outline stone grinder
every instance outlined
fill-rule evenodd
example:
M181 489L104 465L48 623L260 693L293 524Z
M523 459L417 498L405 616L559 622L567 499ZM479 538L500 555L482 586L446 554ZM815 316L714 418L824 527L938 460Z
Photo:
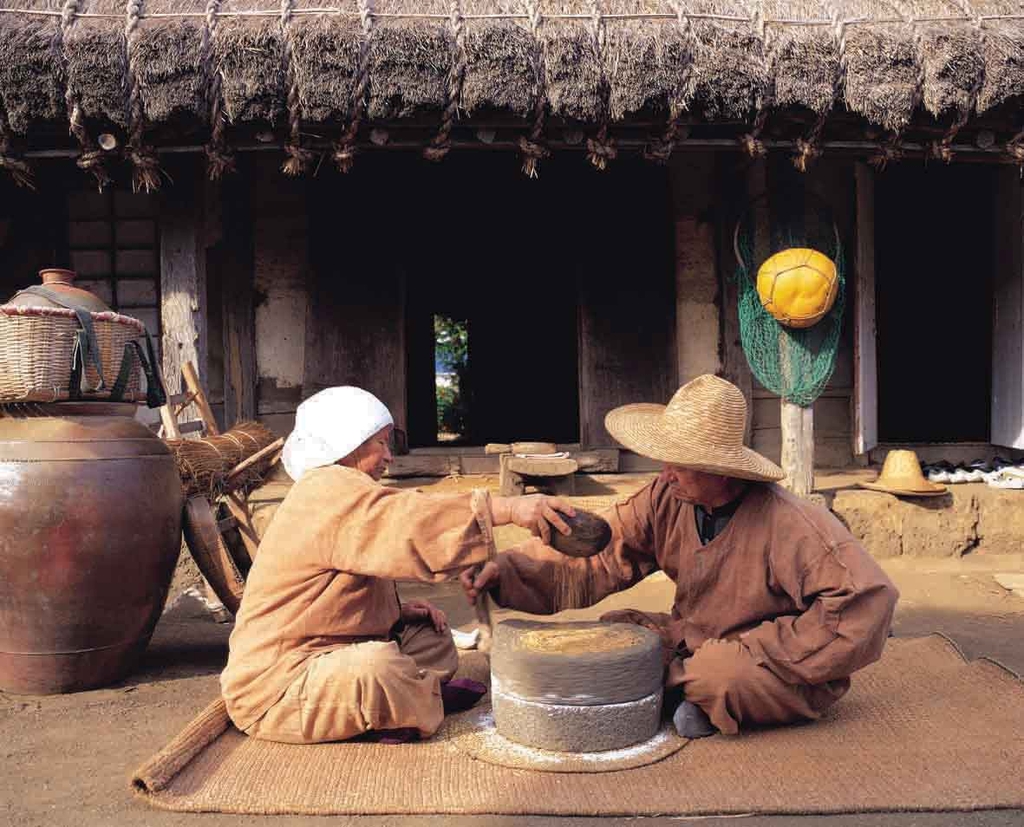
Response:
M663 689L661 640L656 633L634 624L590 622L551 623L513 620L499 623L495 629L491 659L491 688L494 722L498 733L508 740L531 747L560 752L589 753L624 749L649 740L659 731Z

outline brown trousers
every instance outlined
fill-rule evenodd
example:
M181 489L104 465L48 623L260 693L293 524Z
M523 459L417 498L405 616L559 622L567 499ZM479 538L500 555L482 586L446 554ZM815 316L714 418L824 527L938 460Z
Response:
M283 697L246 731L251 736L267 740L291 743L313 743L344 740L371 730L416 728L424 738L431 735L439 728L444 716L439 684L452 678L458 666L458 656L449 630L438 634L429 623L408 625L399 635L399 641L374 641L354 643L309 659L302 674L289 686Z
M681 656L670 636L669 627L670 616L663 613L647 613L635 610L606 612L601 621L633 623L652 630L661 635L666 666L665 689L681 689L684 698L699 706L722 733L736 735L741 725L776 725L816 719L849 689L850 679L835 680L821 685L788 684L766 667L757 663L747 648L736 639L710 639L692 653Z

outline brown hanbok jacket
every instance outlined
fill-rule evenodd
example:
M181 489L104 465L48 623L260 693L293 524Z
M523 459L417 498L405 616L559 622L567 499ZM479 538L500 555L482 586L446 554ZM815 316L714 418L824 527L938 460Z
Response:
M494 555L489 496L485 490L439 496L384 487L358 470L334 465L306 472L287 495L266 532L249 576L230 642L229 660L221 678L222 693L235 726L245 730L281 697L311 657L354 642L389 639L401 613L395 580L442 581Z
M712 638L738 638L761 663L789 683L817 684L846 677L879 657L891 624L898 593L891 581L850 532L828 511L796 497L774 484L752 484L725 529L704 547L696 530L693 506L675 496L663 474L631 498L607 512L614 539L602 553L591 558L566 558L534 539L496 557L501 577L496 599L501 605L539 614L590 605L660 569L677 584L668 631L670 642L684 658ZM664 611L665 607L637 606L639 610Z

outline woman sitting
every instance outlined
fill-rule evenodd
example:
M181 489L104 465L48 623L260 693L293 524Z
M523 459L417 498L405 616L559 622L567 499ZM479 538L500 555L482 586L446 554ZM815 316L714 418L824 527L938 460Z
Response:
M286 471L296 481L267 530L247 580L220 686L235 726L253 737L292 743L313 743L346 739L365 733L406 731L426 738L440 727L447 701L461 694L449 683L459 662L443 612L424 601L400 602L395 580L444 581L495 556L492 526L514 523L547 537L552 527L568 532L557 511L572 515L572 508L558 499L539 496L510 498L492 497L484 490L448 495L432 495L386 487L378 483L392 457L389 446L393 420L387 408L372 394L353 386L324 389L300 405L282 457Z

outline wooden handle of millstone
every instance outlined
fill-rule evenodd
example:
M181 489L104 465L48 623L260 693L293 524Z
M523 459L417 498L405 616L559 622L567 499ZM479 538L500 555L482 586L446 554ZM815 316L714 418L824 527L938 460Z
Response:
M474 608L479 625L480 631L480 639L477 645L478 650L487 652L491 649L492 630L491 599L487 593L481 593L477 598Z

